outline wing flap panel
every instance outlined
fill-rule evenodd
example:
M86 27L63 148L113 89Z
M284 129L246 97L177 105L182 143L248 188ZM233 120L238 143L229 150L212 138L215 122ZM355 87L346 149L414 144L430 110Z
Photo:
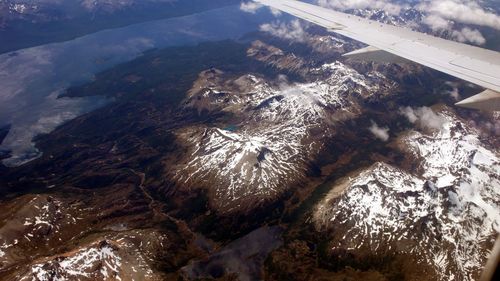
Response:
M347 53L341 56L351 59L366 61L385 63L408 63L409 61L403 58L390 53L372 46L369 46L364 48Z
M500 85L500 79L491 74L495 73L500 74L500 65L497 65L465 56L463 56L453 60L449 62L450 64L463 68L473 71L477 72L490 77L493 79L498 80L498 85Z

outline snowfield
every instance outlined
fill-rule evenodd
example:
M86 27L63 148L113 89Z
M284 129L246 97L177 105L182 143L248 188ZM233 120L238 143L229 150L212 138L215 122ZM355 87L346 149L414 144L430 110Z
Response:
M486 261L490 249L500 229L500 158L498 152L485 147L478 138L478 134L450 112L443 111L438 114L445 120L441 129L424 133L414 130L401 138L401 149L416 159L423 173L408 171L380 162L335 186L328 195L316 208L314 219L316 227L323 231L331 229L333 248L341 248L353 251L366 251L374 253L392 251L414 256L422 265L431 265L441 280L473 280L477 279Z
M202 184L212 182L218 183L213 187L214 203L218 209L228 210L239 207L241 199L258 201L276 197L288 187L304 178L308 168L308 163L319 151L322 146L322 141L331 134L331 125L336 121L358 115L357 104L352 100L352 95L357 94L367 97L377 92L379 86L371 81L384 77L379 73L360 74L348 66L339 62L334 62L312 70L313 73L324 73L328 78L306 83L289 83L283 75L276 81L268 81L250 74L233 79L224 79L224 73L214 70L209 70L201 73L186 102L187 106L198 110L219 111L234 114L236 124L222 124L218 127L193 126L178 131L178 136L187 147L189 151L183 163L179 164L173 177L176 182L188 185Z

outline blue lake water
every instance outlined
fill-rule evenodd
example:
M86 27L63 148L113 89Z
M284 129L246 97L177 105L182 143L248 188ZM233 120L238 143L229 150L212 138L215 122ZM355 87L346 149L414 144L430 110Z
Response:
M238 130L238 126L234 125L229 125L225 127L224 130L234 132Z
M69 41L38 46L0 55L0 127L10 124L12 128L0 146L0 151L10 151L11 157L2 161L5 166L17 166L39 157L43 153L36 149L32 140L36 135L50 132L62 123L111 102L99 96L87 98L57 98L71 84L91 81L96 73L118 64L134 59L147 49L174 46L191 45L206 41L214 41L226 39L236 39L249 32L258 30L259 25L272 19L272 15L263 9L254 15L240 11L238 6L231 6L188 16L143 23L116 29L105 30Z

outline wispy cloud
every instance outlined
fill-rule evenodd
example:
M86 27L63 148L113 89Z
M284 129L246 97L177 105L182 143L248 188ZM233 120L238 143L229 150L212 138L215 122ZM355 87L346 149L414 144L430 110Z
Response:
M474 43L480 45L482 45L486 43L486 39L484 37L481 33L481 32L475 29L471 29L466 27L459 31L455 29L452 33L453 38L460 42L469 42Z
M479 45L485 44L486 40L479 30L467 27L457 30L453 29L454 23L469 24L494 28L500 30L500 16L488 11L484 8L480 6L478 2L469 0L447 0L441 1L431 0L427 0L414 7L426 14L422 22L434 31L449 31L452 38L460 42L470 42Z
M369 131L377 138L385 142L386 141L388 141L389 137L389 133L390 129L387 127L381 127L376 123L373 121L371 121L371 126L369 127Z
M424 128L439 130L443 128L443 126L448 121L444 117L437 114L429 107L421 107L417 108L407 107L400 108L400 113L406 117L411 123L415 123L419 125Z
M437 31L448 30L452 28L453 24L451 21L444 18L438 15L434 14L430 14L430 15L425 16L422 21L423 23L429 27L434 31Z
M242 2L240 5L240 10L250 13L255 14L257 10L263 7L262 5L257 3L253 1L248 1L250 2Z
M487 10L479 5L478 1L466 0L426 0L416 6L417 9L424 12L429 15L434 17L434 21L430 23L435 22L438 17L444 20L452 20L460 23L477 25L482 26L486 26L500 30L500 16Z
M448 25L447 21L449 20L460 23L491 27L500 30L500 16L488 10L481 6L482 1L466 0L423 0L414 6L414 8L423 12L428 16L423 21L432 28L446 28ZM387 0L317 0L317 3L324 6L342 10L355 9L372 9L383 10L389 14L398 15L402 10L411 7L407 4L401 4L400 2Z
M424 0L412 6L398 2L394 0L317 0L316 2L323 6L341 10L358 9L367 9L382 10L391 15L400 15L402 11L409 8L413 8L425 14L421 23L429 27L435 32L447 31L451 38L460 42L469 42L480 45L484 44L486 40L479 30L469 27L464 27L460 26L461 29L456 29L456 24L470 24L480 26L485 26L500 30L500 16L480 5L484 2L469 0Z
M304 30L305 28L302 23L298 20L294 20L288 23L276 21L272 23L268 23L260 25L260 30L271 34L274 36L284 39L286 39L298 42L305 42L309 34Z
M456 82L446 82L447 85L451 87L451 89L444 92L444 94L446 94L448 95L456 101L460 100L461 97L458 89L457 84Z

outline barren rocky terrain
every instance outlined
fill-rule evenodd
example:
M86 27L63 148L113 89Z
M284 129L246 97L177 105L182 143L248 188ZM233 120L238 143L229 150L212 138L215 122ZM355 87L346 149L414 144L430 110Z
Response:
M35 140L43 156L19 167L0 167L0 280L257 280L475 280L479 275L500 226L498 126L500 115L453 108L453 90L471 96L477 89L419 66L353 62L339 56L359 45L311 27L307 39L299 42L276 38L262 31L246 35L243 39L151 50L136 59L99 73L92 82L68 88L63 97L85 97L99 93L111 99L109 104L74 119Z

